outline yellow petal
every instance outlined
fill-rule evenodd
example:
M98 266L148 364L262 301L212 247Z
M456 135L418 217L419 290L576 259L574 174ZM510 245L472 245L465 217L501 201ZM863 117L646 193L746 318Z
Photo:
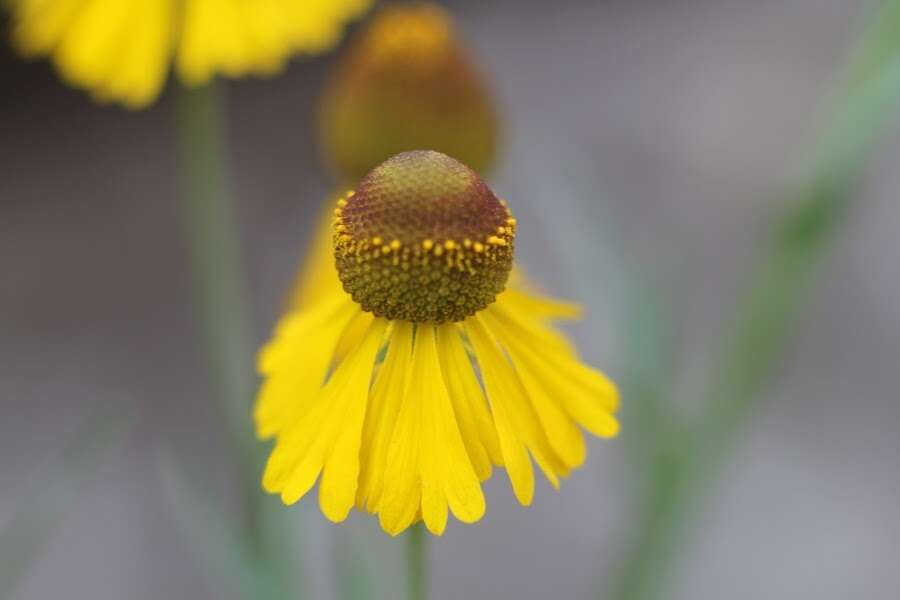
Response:
M522 323L527 318L500 307L491 307L487 309L504 331L504 343L515 352L520 371L528 371L552 399L559 403L579 424L599 437L611 437L617 434L619 427L613 414L618 406L618 393L613 383L601 373L582 363L576 358L563 352L538 352L538 341Z
M7 0L12 16L12 40L17 49L26 56L51 56L64 80L71 85L86 89L99 101L113 100L132 108L144 107L156 98L164 83L174 56L181 79L187 86L207 83L216 72L234 77L250 74L274 74L282 68L290 54L300 51L315 52L327 49L337 41L347 20L357 15L371 4L371 0L307 0L303 2L277 0Z
M421 485L419 473L419 459L421 430L421 402L409 392L404 395L391 438L384 472L384 488L378 503L379 522L384 530L394 537L411 525L419 512L421 501Z
M542 382L522 361L518 342L492 315L491 311L483 311L482 316L490 325L491 329L497 336L498 340L510 356L516 368L516 372L528 397L531 401L548 441L555 452L569 469L582 465L586 456L586 447L582 433L571 417L563 411L556 399L550 397L544 389Z
M127 4L113 0L90 0L83 3L83 7L68 26L54 53L56 63L62 75L70 84L80 87L92 88L97 86L107 79L121 57L121 49L129 42L128 20L130 8Z
M520 285L513 284L511 279L509 287L498 297L498 301L512 304L514 308L539 319L572 319L579 318L583 312L581 307L577 304L546 297L527 290L527 282Z
M13 4L13 29L12 36L13 42L19 51L28 56L48 55L58 45L63 36L85 4L84 0L23 0Z
M424 522L433 534L442 535L446 523L448 505L459 520L471 523L481 518L485 510L485 503L479 480L468 457L441 372L433 325L419 327L414 354L413 380L410 392L420 394L419 401L423 403L423 425L422 502L422 514Z
M174 0L135 0L131 2L116 0L20 0L14 4L14 40L21 52L30 55L52 55L60 74L68 84L90 91L95 98L102 101L115 100L134 108L144 106L156 98L165 79L172 50Z
M429 530L436 535L441 535L446 527L448 508L463 522L475 522L484 514L485 504L479 481L467 454L441 372L433 325L420 325L417 330L409 380L388 456L383 496L379 508L380 521L385 530L394 536L413 523L418 511Z
M344 418L354 401L359 401L358 389L361 385L366 391L361 400L365 403L368 384L383 329L383 322L379 321L372 326L363 343L340 364L324 386L317 394L307 414L289 425L281 432L267 464L263 479L263 487L271 493L280 492L285 503L290 504L300 499L312 486L344 429Z
M548 439L538 415L518 375L497 341L496 335L480 314L475 317L484 329L492 343L497 359L496 364L501 369L502 377L508 388L508 411L527 448L537 465L554 488L559 489L559 476L568 476L570 469L554 450Z
M458 327L453 324L445 324L437 327L437 340L442 371L468 454L480 479L485 480L491 475L491 464L502 464L502 457L495 427L485 398L461 339Z
M360 462L359 457L362 431L366 410L372 371L377 353L381 345L387 325L385 319L375 319L367 331L358 351L354 357L347 359L354 361L354 370L351 379L342 393L345 406L343 414L336 415L339 433L328 453L325 463L319 491L319 498L321 510L326 517L335 522L343 521L353 506L358 484Z
M333 213L334 201L324 203L315 225L313 235L306 252L306 258L297 273L295 286L291 294L289 304L292 309L306 308L314 305L324 298L344 292L334 264L333 231Z
M172 54L174 10L173 0L136 0L130 4L131 11L128 28L131 32L126 43L120 51L120 56L116 66L94 90L95 97L102 101L120 101L130 108L143 108L157 98L166 78Z
M242 49L244 45L244 30L241 24L235 0L184 0L183 5L182 27L179 46L177 50L176 63L179 74L184 82L189 85L200 85L209 81L215 72L219 71L230 76L241 76L246 69L246 61Z
M285 317L276 329L275 338L260 351L259 368L266 378L258 394L254 412L257 435L264 440L276 434L288 423L299 420L306 414L323 383L335 349L344 331L360 324L364 327L368 322L365 318L355 318L360 312L357 306L346 298L338 296L321 304L314 309Z
M424 382L425 420L434 431L434 435L426 437L426 446L431 445L435 462L434 485L439 486L454 516L462 522L471 523L480 519L485 511L485 501L478 477L468 456L441 370L435 328L431 326L424 326L417 338L417 347L422 355L420 368ZM429 523L425 509L425 495L423 492L423 518ZM433 478L423 471L423 485ZM442 514L446 521L446 510ZM438 526L440 521L434 521Z
M503 309L509 312L526 316L521 325L529 330L530 335L543 350L560 352L570 355L577 356L577 351L574 345L564 334L547 323L548 319L575 318L580 314L580 307L573 305L550 300L514 289L508 289L498 296L496 303L492 306ZM565 307L571 307L572 312L566 314Z
M396 419L406 392L407 375L411 368L411 362L413 339L413 324L408 322L395 322L393 328L385 360L377 375L370 396L370 407L367 413L363 433L360 482L357 497L357 504L360 509L366 508L370 512L376 512L383 489L385 464Z
M520 430L513 421L512 408L510 404L518 400L521 396L514 377L491 337L476 315L465 322L465 330L472 345L481 370L498 435L503 460L515 494L520 503L527 506L533 500L534 480L532 466Z

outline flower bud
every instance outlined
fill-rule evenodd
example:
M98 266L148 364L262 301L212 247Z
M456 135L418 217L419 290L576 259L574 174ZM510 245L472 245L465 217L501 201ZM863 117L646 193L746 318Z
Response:
M417 4L390 6L382 10L356 38L341 58L322 98L319 113L320 133L324 154L343 180L354 183L381 162L398 153L423 148L438 150L456 158L482 174L493 160L497 143L497 119L485 86L461 47L448 14L434 3Z

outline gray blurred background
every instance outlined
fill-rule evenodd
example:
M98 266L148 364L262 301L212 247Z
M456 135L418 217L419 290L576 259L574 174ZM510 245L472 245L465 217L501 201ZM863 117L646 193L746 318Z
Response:
M587 303L589 318L575 332L586 357L616 378L621 373L625 298L621 290L637 271L659 288L678 343L678 390L669 401L689 408L764 233L763 227L815 136L819 103L833 81L871 3L851 0L627 0L550 2L497 0L448 2L504 113L505 144L492 185L520 215L520 260L547 288ZM173 455L217 490L224 505L233 505L233 479L222 417L208 390L179 211L172 90L150 111L132 113L97 105L62 85L46 63L21 64L4 44L0 64L0 526L41 487L41 473L99 406L132 409L139 423L103 455L101 467L83 486L17 595L17 600L219 598L174 519L159 472L160 455ZM668 595L672 599L842 598L893 599L900 597L900 369L900 274L898 137L893 133L874 156L847 223L771 383L679 557ZM591 599L620 558L632 511L625 439L591 443L588 463L556 492L541 480L533 507L519 508L501 471L487 484L488 514L477 526L452 525L430 548L432 598ZM245 80L228 85L229 127L256 343L264 341L281 308L316 213L332 186L314 145L313 109L332 57L295 61L283 76L269 81ZM375 520L355 515L343 529L327 523L312 497L293 508L301 550L295 559L313 598L331 598L339 584L331 559L351 547L378 557L370 568L383 598L394 597L398 544L379 532Z

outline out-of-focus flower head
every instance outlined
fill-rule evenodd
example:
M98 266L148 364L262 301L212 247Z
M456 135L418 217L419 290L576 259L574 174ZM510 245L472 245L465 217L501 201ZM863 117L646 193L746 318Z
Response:
M384 531L395 536L420 519L437 536L444 532L450 512L466 524L478 521L487 510L481 484L497 465L505 468L519 503L529 505L534 493L533 461L553 487L587 459L583 430L604 438L618 434L616 386L602 374L583 363L567 338L552 326L552 319L577 317L578 307L529 293L511 280L517 224L509 208L474 171L444 154L417 150L392 157L363 178L354 190L338 201L333 213L331 267L344 287L325 290L317 300L287 312L259 356L259 370L264 379L254 412L259 436L276 440L263 477L263 487L289 504L299 501L319 480L319 505L328 519L342 522L353 507L377 514Z
M373 168L396 153L430 147L454 157L483 174L492 163L497 145L498 119L486 87L461 45L450 16L436 4L422 2L388 6L374 16L343 53L322 97L319 122L324 153L343 181L352 185Z
M49 56L68 85L87 90L98 102L114 101L131 108L141 108L154 101L161 91L173 62L179 79L187 86L202 85L218 74L231 77L273 74L281 70L289 57L297 53L316 54L331 49L340 38L347 21L360 14L371 4L369 0L6 0L12 14L12 40L22 54L31 57Z

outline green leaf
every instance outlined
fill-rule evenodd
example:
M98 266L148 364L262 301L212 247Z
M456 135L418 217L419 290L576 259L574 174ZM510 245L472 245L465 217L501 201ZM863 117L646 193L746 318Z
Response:
M640 501L638 526L633 544L614 583L614 596L624 600L650 600L665 597L666 577L696 511L709 490L722 464L788 343L795 322L814 282L814 277L849 208L858 176L896 112L900 95L900 0L893 0L882 5L853 59L845 81L834 96L828 124L814 152L806 180L786 195L783 204L791 208L773 221L772 233L747 284L734 321L725 338L704 401L704 409L677 452L661 455L651 474L651 483Z

